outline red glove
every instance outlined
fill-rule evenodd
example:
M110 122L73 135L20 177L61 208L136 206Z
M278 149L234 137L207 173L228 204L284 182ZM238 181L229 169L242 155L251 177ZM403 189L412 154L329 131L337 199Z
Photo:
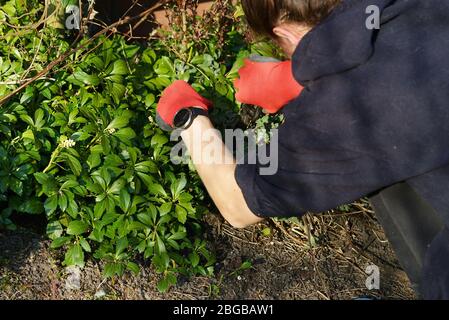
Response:
M256 62L249 59L246 59L243 67L239 71L240 78L235 81L234 85L237 90L236 99L242 103L260 106L269 113L276 113L290 101L297 97L301 92L303 88L293 77L292 70L291 61L279 62Z
M173 120L178 111L185 108L194 107L200 108L206 110L210 110L212 103L198 94L189 84L181 80L177 80L163 91L156 110L158 118L171 128L173 128Z

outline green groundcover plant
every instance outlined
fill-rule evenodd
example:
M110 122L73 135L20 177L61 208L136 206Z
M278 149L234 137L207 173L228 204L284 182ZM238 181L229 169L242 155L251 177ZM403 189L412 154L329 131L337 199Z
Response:
M36 0L0 1L0 99L43 70L47 65L78 44L86 44L83 49L77 51L0 106L0 224L2 228L15 229L12 215L47 215L47 236L52 240L52 248L62 248L66 254L62 265L83 267L87 258L92 257L104 261L104 276L109 277L120 275L126 271L139 272L138 260L149 259L157 272L163 274L158 286L162 292L175 284L178 275L212 275L215 260L203 237L202 216L207 213L210 202L192 166L171 164L169 154L173 143L166 132L160 131L155 122L155 108L160 92L176 79L188 81L197 90L215 103L213 118L220 128L239 126L239 106L235 101L232 83L244 57L253 52L274 56L273 48L265 44L250 46L245 44L241 25L233 23L240 15L228 1L219 1L220 18L211 15L202 21L193 14L188 28L179 27L166 32L161 38L142 44L130 43L121 35L108 33L92 41L86 36L79 38L76 33L51 27L44 4ZM271 120L264 116L255 125L264 128ZM172 12L172 19L180 18Z

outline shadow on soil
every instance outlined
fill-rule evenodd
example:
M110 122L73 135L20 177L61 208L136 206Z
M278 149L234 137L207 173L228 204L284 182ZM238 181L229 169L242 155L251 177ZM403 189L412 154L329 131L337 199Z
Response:
M49 249L50 242L38 233L42 228L31 230L23 227L16 231L0 232L0 299L324 299L353 299L364 295L384 299L411 299L416 298L405 274L399 267L392 251L380 227L369 214L336 214L314 216L310 221L316 244L312 246L298 232L298 225L290 222L271 221L243 230L235 230L223 221L219 216L211 214L206 217L206 238L217 257L216 276L209 278L205 277L179 278L177 286L163 294L157 292L156 285L159 278L148 263L141 263L141 273L136 276L127 274L121 278L105 281L101 275L101 263L89 260L79 274L79 286L68 286L67 281L70 276L61 264L63 257L62 252ZM379 266L381 279L380 290L368 290L365 283L367 278L366 269L370 265ZM268 227L271 231L269 237L263 233ZM243 263L250 266L242 270Z

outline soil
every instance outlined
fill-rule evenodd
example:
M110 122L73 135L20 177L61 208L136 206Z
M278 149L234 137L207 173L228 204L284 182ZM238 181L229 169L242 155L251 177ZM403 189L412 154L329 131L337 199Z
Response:
M90 259L82 270L69 271L61 266L62 252L50 249L50 240L26 227L15 231L0 232L0 299L235 299L353 299L366 296L383 299L412 299L416 298L405 273L401 270L381 228L373 218L371 210L362 204L348 212L333 212L307 217L297 222L273 220L242 230L235 230L216 215L210 214L204 219L207 229L205 235L217 257L216 274L212 277L195 277L188 279L178 279L178 285L164 294L157 292L156 285L159 278L148 263L141 262L141 272L138 276L127 274L121 278L104 280L101 275L101 263ZM368 290L365 283L368 276L365 272L368 265L377 265L380 270L380 290ZM244 262L249 262L251 267L247 269L241 267ZM73 281L78 273L79 281Z

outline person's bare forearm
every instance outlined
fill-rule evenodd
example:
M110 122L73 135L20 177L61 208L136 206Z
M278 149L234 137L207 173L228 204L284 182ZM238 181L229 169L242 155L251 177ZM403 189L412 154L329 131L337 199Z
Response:
M262 219L258 217L249 209L243 196L243 194L236 181L234 175L236 167L236 162L232 154L226 147L218 133L213 132L214 127L208 118L203 116L198 116L194 121L191 127L183 132L181 135L198 172L212 199L222 215L229 223L235 227L241 228L261 221ZM221 153L210 155L205 150L219 150ZM200 138L207 131L207 142Z

